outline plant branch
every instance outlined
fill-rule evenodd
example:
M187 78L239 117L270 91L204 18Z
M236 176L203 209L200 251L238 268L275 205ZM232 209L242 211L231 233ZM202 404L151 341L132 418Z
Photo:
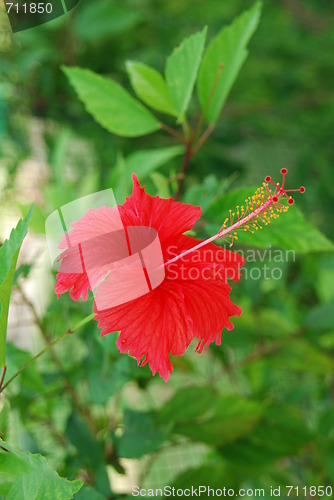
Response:
M89 412L86 408L84 408L73 387L69 381L65 376L64 381L65 389L72 399L74 405L77 409L83 416L86 420L92 431L95 427L94 422ZM27 296L19 284L17 284L17 288L22 297L23 300L30 309L33 315L36 326L38 327L45 343L48 345L52 343L52 340L48 333L45 329L43 324L39 317L39 316L34 305ZM51 348L50 355L53 361L60 371L63 371L63 367L61 361L55 352Z
M4 380L7 368L6 365L2 368L2 373L0 381L0 393L1 391L2 385Z
M210 124L206 130L200 138L194 148L192 148L193 137L191 136L187 142L180 173L178 175L178 183L177 190L175 196L175 200L179 200L181 195L183 186L189 161L195 155L215 129L215 125Z
M192 133L192 132L187 119L185 115L181 123L185 136L187 139L191 137Z
M49 344L42 350L37 354L29 360L0 388L0 393L2 393L6 387L31 364L40 357L47 352L53 347L63 340L66 337L77 331L80 327L84 325L90 321L94 318L94 313L93 313L85 318L71 329L69 329L62 335Z
M215 129L215 125L211 124L208 127L199 139L192 151L192 154L195 155L203 145Z
M187 141L187 140L181 133L164 123L160 123L161 128L177 139L182 142L182 144L186 145Z
M299 23L306 27L311 29L317 32L326 30L329 26L328 19L327 19L319 14L313 9L300 0L283 0L283 3L286 9L289 10Z
M41 334L46 344L51 344L52 340L48 333L45 329L43 324L38 314L34 305L24 292L19 283L17 283L16 286L24 302L29 308L33 316L36 325L40 331ZM60 367L60 362L58 358L52 350L51 349L50 354L53 360L58 367Z
M177 190L175 196L175 200L179 200L181 195L184 181L189 161L193 155L192 148L192 144L191 140L188 140L186 146L185 153L184 155L180 173L179 174Z
M276 341L268 344L262 344L257 347L254 351L244 358L234 364L233 368L239 368L245 365L250 364L259 360L265 357L270 356L274 354L280 350L283 344L282 342ZM299 337L305 333L306 329L303 325L293 332L289 336L290 341L294 339Z
M43 418L43 417L36 413L35 412L32 416L32 420L39 421L42 425L44 424L48 429L53 436L57 441L63 448L68 449L68 441L65 435L58 431L55 426L53 422L47 418Z

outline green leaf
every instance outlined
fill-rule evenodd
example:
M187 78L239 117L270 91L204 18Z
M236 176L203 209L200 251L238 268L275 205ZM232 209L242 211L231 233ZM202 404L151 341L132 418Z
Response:
M318 271L316 275L316 279L315 284L317 292L319 299L323 302L329 303L334 301L334 253L329 253L323 255L317 259L317 263Z
M259 22L261 9L261 3L257 2L251 9L242 13L231 25L224 27L216 37L211 42L204 56L200 69L197 88L199 101L204 112L207 120L210 124L214 124L217 120L231 88L248 54L246 47L249 40L255 31Z
M9 378L15 374L22 366L30 360L32 356L30 352L22 350L10 342L7 342L7 354L6 358L7 370L6 377ZM35 363L33 363L25 369L17 380L21 384L33 391L37 391L42 395L46 388L41 374L38 369L38 365Z
M305 326L309 329L315 329L317 332L325 330L334 330L334 303L333 303L323 304L315 307L311 309L309 313L307 314L304 322Z
M220 463L211 463L213 464L204 465L200 467L189 469L179 475L173 482L173 486L175 490L180 489L184 489L197 490L197 495L208 499L212 495L212 490L210 491L201 489L201 495L199 495L199 488L211 488L215 490L222 490L222 484L225 484L228 489L236 488L238 483L236 479L228 470L226 466Z
M99 0L99 3L85 3L81 6L77 16L72 18L72 28L75 34L84 41L97 43L117 35L136 26L142 19L142 15L138 9L115 4L109 0Z
M283 364L285 370L294 371L304 373L307 367L308 373L325 374L323 375L330 374L332 370L332 362L331 358L307 341L302 339L296 339L292 341L285 341L280 348L276 360L282 367Z
M184 153L184 146L173 146L173 147L136 151L124 159L121 155L118 159L118 164L119 176L117 180L118 184L123 188L121 194L115 190L116 198L117 200L119 195L127 196L131 190L132 183L131 174L135 172L141 184L149 174L168 162L169 161L174 158L180 156ZM114 180L116 182L115 177Z
M217 398L214 392L208 387L187 387L187 388L179 390L164 406L159 412L157 416L159 423L163 424L188 422L191 421L207 412L210 408L214 406Z
M31 207L25 218L20 220L15 228L11 232L9 239L5 241L0 250L0 367L4 367L5 363L5 352L7 327L9 304L11 292L17 260L22 243L27 233L30 220L32 213L33 207Z
M99 442L91 432L82 418L77 413L72 414L67 423L66 434L69 440L76 448L78 452L78 460L82 465L87 466L90 470L94 471L95 483L95 487L102 493L109 496L110 492L110 486L104 456L104 451L102 443Z
M158 192L158 195L163 198L170 198L171 196L170 188L170 184L167 177L158 172L152 172L150 176Z
M92 470L96 470L101 463L103 455L102 447L99 442L95 439L83 420L76 414L72 414L68 421L66 430L66 434L70 441L77 449L80 455L82 462L92 468Z
M192 94L203 52L206 38L207 28L205 27L202 32L197 33L184 40L173 52L167 60L165 72L166 80L170 96L178 112L178 123L182 122L189 105Z
M293 407L289 407L288 405L272 404L265 413L263 421L260 421L254 432L255 441L258 440L263 442L267 441L267 447L279 456L298 453L301 448L312 439L312 434L306 426L300 411ZM268 435L272 438L268 441Z
M264 248L274 246L302 253L325 251L334 251L334 244L325 237L321 232L305 219L301 211L295 205L288 208L288 212L280 214L279 218L271 221L270 225L264 227L262 231L257 231L256 234L240 229L238 232L238 243ZM218 230L224 220L229 214L229 209L235 210L236 205L242 205L247 197L254 194L256 188L241 188L230 192L210 205L205 214L206 221L217 223ZM225 243L220 240L216 240L216 243ZM217 228L209 227L213 231Z
M25 500L42 500L54 498L62 498L71 499L76 492L80 489L83 483L80 481L70 481L59 476L49 465L45 458L40 455L23 452L17 450L8 444L0 440L0 483L5 484L8 489L7 500L14 500L20 499Z
M318 418L317 425L317 430L318 434L323 435L326 437L324 438L329 438L334 437L334 430L333 426L334 418L334 405L332 405L322 411Z
M126 458L138 458L159 448L163 442L167 437L169 430L165 428L159 428L155 427L152 418L147 414L130 410L126 410L124 414L124 422L125 430L123 435L116 442L118 451L120 456Z
M109 131L118 135L126 137L135 137L148 134L160 128L160 123L142 104L131 96L122 86L110 79L95 73L89 70L76 67L63 67L63 70L85 106L87 111L92 115L98 123Z
M0 438L5 439L8 429L9 422L10 408L9 402L3 398L2 397L2 401L0 403Z
M132 379L134 375L133 372L137 367L137 366L133 359L129 357L123 356L113 363L109 370L103 370L99 364L98 369L89 371L88 376L90 399L93 403L99 404L103 404L112 396L122 388L126 383Z
M45 235L45 218L46 220L45 214L39 205L34 205L34 207L33 211L29 225L30 230L31 230L36 233ZM30 205L23 204L19 204L19 207L22 214L26 214L29 210L30 209Z
M22 278L26 278L29 276L31 269L32 271L33 265L31 264L21 264L16 270L14 276L13 284L15 285L17 282L20 276L24 277Z
M214 199L221 196L221 193L225 192L229 187L230 180L226 179L219 181L214 174L210 174L202 179L200 184L195 183L189 186L187 190L184 195L183 201L190 204L202 206L202 213L205 213L207 209L212 203Z
M80 490L75 496L75 500L106 500L106 497L99 492L95 489L89 486L84 485Z
M264 407L260 403L235 396L222 396L216 399L216 405L211 409L214 414L195 419L193 425L189 426L187 422L181 423L177 423L174 430L176 433L184 435L196 441L203 442L210 445L220 445L234 440L241 436L250 432L261 416Z
M304 445L309 442L312 438L310 431L306 428L299 412L294 409L287 406L272 404L266 410L262 418L256 427L249 435L242 438L221 448L221 452L225 457L238 466L249 468L250 466L255 467L261 467L274 461L281 457L297 454Z
M242 205L248 196L252 196L255 192L257 188L255 187L244 187L229 191L228 192L217 198L207 207L204 213L207 219L211 222L223 222L222 219L226 217L230 209L234 210L237 205Z
M152 172L172 159L182 155L184 151L184 146L172 146L174 147L163 148L152 150L142 150L129 155L126 159L126 165L127 175L130 176L134 172L136 173L140 182Z
M125 64L131 81L131 84L137 96L141 99L148 105L154 109L173 116L177 116L177 113L170 97L166 83L160 73L147 65L137 62L129 61Z

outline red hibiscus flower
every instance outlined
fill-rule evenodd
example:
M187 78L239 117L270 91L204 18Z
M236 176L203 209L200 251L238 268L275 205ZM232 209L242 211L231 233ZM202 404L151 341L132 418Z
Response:
M157 287L134 299L102 310L94 302L95 319L102 330L101 335L121 331L117 341L117 346L121 353L128 353L136 358L139 366L148 363L153 375L157 372L166 382L174 368L169 357L183 355L193 338L199 339L196 351L200 352L214 341L219 345L223 328L232 329L231 316L240 316L241 308L232 303L229 297L231 290L228 280L238 281L244 259L238 254L209 243L184 257L168 264L168 261L198 245L199 241L183 233L191 229L201 213L200 207L148 195L133 173L133 192L123 205L116 207L124 228L138 226L155 229L159 237L165 269L164 279ZM84 239L95 237L106 232L106 228L115 229L115 208L102 207L98 209L88 211L80 220L73 224L73 228L63 240L61 246L65 249L61 256L62 261L54 290L59 295L68 291L72 299L87 298L87 291L93 288L98 279L89 278L84 268L73 272L73 265L65 267L71 260L71 253L68 248L68 235L70 235L72 244L79 244Z

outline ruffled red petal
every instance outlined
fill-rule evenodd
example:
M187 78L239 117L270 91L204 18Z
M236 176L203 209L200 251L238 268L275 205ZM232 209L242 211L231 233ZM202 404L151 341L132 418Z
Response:
M121 332L117 340L117 346L121 353L128 353L136 358L138 365L142 359L142 365L148 363L154 376L157 371L166 382L174 369L168 355L182 355L193 338L192 321L185 308L182 291L179 285L165 281L157 288L148 294L116 307L103 311L97 311L94 306L95 318L98 322L98 326L102 329L101 335L120 330Z
M61 294L65 293L69 291L72 300L79 300L82 296L83 300L87 300L87 294L90 287L87 275L82 273L81 274L75 273L57 273L57 281L55 285L55 292L59 298Z
M224 249L210 243L166 267L166 280L173 282L181 287L184 298L184 302L187 313L193 320L193 335L200 340L196 350L200 352L214 341L219 345L221 341L222 328L233 329L233 325L230 321L231 316L239 316L242 310L229 299L231 288L228 282L228 277L238 280L240 276L240 268L244 263L244 259L238 254ZM199 241L183 235L175 243L178 255L195 246Z
M63 236L59 247L65 249L60 256L61 263L57 277L57 282L55 285L55 293L59 296L64 293L70 291L70 297L74 300L78 300L81 296L86 301L88 290L91 290L90 284L87 275L84 271L77 245L84 241L104 235L109 232L124 228L117 207L110 207L102 206L101 208L88 210L84 216L77 221L72 223L72 230Z
M159 235L160 242L163 249L176 238L192 228L196 221L200 219L201 212L201 208L196 206L180 202L176 202L171 198L167 199L163 199L158 196L152 197L145 192L145 187L141 187L136 175L132 173L133 185L133 191L131 195L120 208L120 212L124 225L131 225L134 215L139 224L156 229Z

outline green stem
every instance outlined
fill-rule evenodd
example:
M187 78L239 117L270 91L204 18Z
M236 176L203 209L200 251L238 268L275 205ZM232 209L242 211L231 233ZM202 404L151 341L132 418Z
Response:
M180 199L187 168L189 161L193 155L192 150L192 144L190 140L188 140L185 151L182 164L181 169L179 176L177 190L174 198L177 202Z
M0 388L0 393L2 393L7 386L32 363L40 357L66 337L77 331L80 328L90 321L94 318L94 312L92 314L88 316L75 325L73 328L69 329L62 335L49 344L42 350L37 354L29 360Z
M1 388L3 383L7 368L5 364L4 367L2 369L2 373L0 381L0 390Z
M253 352L233 365L233 368L236 369L241 367L245 365L253 363L265 357L275 354L282 347L282 343L278 342L273 342L269 344L260 344L258 348ZM297 338L305 333L306 329L304 326L300 326L294 331L290 333L289 338L289 342Z
M93 319L95 315L94 312L79 322L71 329L69 331L70 334L74 333L76 331L89 322Z
M206 130L199 139L196 145L192 148L193 141L193 137L192 132L186 144L184 157L180 173L178 179L178 185L176 193L174 198L177 202L180 198L182 193L183 184L185 179L187 167L190 160L198 151L202 147L205 142L215 129L215 125L209 125Z
M65 14L67 12L67 8L65 2L65 0L61 0L62 6Z
M203 145L212 133L214 131L215 127L213 124L210 124L206 130L199 139L197 143L193 149L193 155L195 155Z
M181 123L186 138L190 139L192 134L192 132L186 117L184 117Z
M161 122L160 124L161 128L171 135L179 140L182 144L186 145L186 138L179 132L166 124Z

